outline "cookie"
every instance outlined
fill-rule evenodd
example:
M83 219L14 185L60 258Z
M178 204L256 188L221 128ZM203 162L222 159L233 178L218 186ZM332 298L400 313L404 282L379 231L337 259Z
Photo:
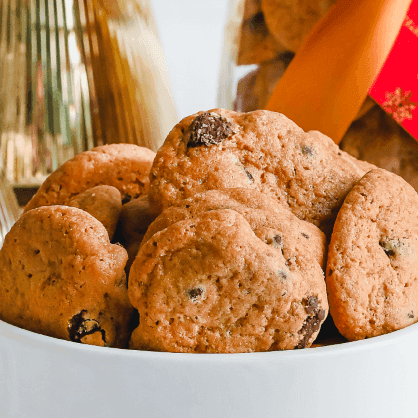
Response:
M288 49L296 52L297 50L309 34L317 22L325 15L336 0L261 0L262 10L264 14L267 27L277 40Z
M122 208L121 192L113 186L102 185L100 186L96 186L81 193L70 199L67 205L72 207L76 207L85 211L101 222L107 230L110 241L113 238Z
M343 336L350 340L356 340L384 334L408 326L418 320L418 196L414 189L398 176L383 169L376 169L367 173L348 195L337 217L330 245L327 266L327 285L331 314L335 324Z
M128 298L126 276L124 269L127 259L127 253L121 246L110 244L107 231L101 223L82 209L63 206L47 206L32 210L22 215L7 235L0 253L0 319L24 329L54 337L81 343L122 348L126 346L129 337L128 326L133 310Z
M141 242L143 237L149 226L156 218L156 214L151 210L147 195L131 201L122 206L122 209L120 217L120 227L124 242Z
M185 118L175 126L156 155L150 174L150 204L159 212L180 200L208 190L240 187L254 189L274 199L280 204L286 207L300 219L313 223L325 231L329 230L346 195L362 176L366 173L342 152L331 139L317 132L305 132L282 114L261 110L248 113L241 113L220 109L215 109L208 112L202 112Z
M290 52L284 52L273 59L269 61L261 63L258 68L250 72L246 76L239 80L237 87L237 93L234 102L234 111L246 112L265 108L266 104L272 93L278 79L280 79L286 70L287 66L294 54Z
M149 227L143 239L143 243L147 242L156 233L179 221L196 217L205 212L222 209L231 209L241 214L246 220L257 237L267 244L280 249L285 256L287 265L291 265L297 254L303 254L308 255L318 262L319 266L324 267L326 238L318 228L311 224L300 220L289 211L279 205L272 199L255 190L247 189L225 189L223 190L212 190L197 194L190 198L180 201L176 205L166 209Z
M140 318L139 326L133 331L130 342L130 348L161 351L223 353L247 352L289 349L307 347L313 342L328 311L325 283L322 270L316 261L302 254L297 255L292 266L288 266L281 249L265 243L255 236L250 226L243 216L234 211L226 209L207 212L194 218L178 222L157 233L142 246L131 268L129 282L129 296L132 303L138 310Z
M33 209L37 207L51 205L66 205L71 198L97 185L107 185L115 187L119 190L124 201L147 194L149 186L149 173L155 153L149 149L130 144L112 144L97 147L79 154L65 163L48 177L27 205L25 211Z
M259 12L247 20L243 21L240 31L240 38L237 62L237 65L245 65L256 64L273 59L280 53L285 52L286 48L276 40L276 39L269 31L265 23L263 12Z

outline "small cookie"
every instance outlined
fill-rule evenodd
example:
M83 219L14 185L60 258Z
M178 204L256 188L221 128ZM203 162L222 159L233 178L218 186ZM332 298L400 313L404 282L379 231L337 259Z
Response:
M151 210L147 195L140 198L132 200L124 205L123 204L120 219L120 226L124 241L129 242L141 242L143 237L149 226L156 218L156 214Z
M290 266L297 255L301 253L309 256L318 262L320 266L324 268L326 237L316 226L300 220L285 208L280 206L272 199L255 190L241 188L241 189L210 190L206 192L197 194L191 198L180 201L176 205L166 209L149 227L143 239L143 244L149 240L156 233L179 221L195 217L205 212L222 209L231 209L241 214L247 221L257 237L267 244L280 249L286 259L286 263Z
M259 12L247 20L243 21L240 31L240 39L237 62L237 65L245 65L256 64L273 59L280 53L285 52L286 48L276 40L276 39L269 31L265 23L263 12Z
M57 205L66 205L72 197L92 187L99 185L108 185L116 187L120 192L124 201L139 197L147 193L149 186L148 176L155 153L149 149L131 144L111 144L97 147L79 154L72 159L67 161L47 178L40 188L25 207L25 212L40 206Z
M202 112L185 118L175 126L156 155L150 175L150 204L159 212L180 200L209 189L220 189L240 187L254 189L273 198L280 204L286 207L300 219L313 223L325 231L330 228L347 193L365 172L350 160L329 137L316 132L305 132L282 114L261 110L248 113L241 113L220 109L215 109L208 112Z
M350 340L356 340L384 334L407 326L418 321L418 195L412 187L399 177L382 169L376 169L367 173L348 195L337 217L330 245L327 266L327 285L331 313L335 324L343 336Z
M325 283L322 270L316 261L302 254L297 256L292 266L288 266L280 248L268 245L255 236L248 222L237 212L230 210L214 210L174 224L156 234L142 246L130 270L129 287L129 296L133 306L137 308L140 316L139 326L133 331L130 342L130 348L174 352L208 352L226 353L277 350L309 347L313 342L328 311Z
M128 298L126 276L124 269L127 259L127 253L121 246L110 244L107 232L103 225L91 215L81 209L63 206L48 206L35 209L23 214L7 235L0 253L0 318L9 323L31 331L54 337L81 343L124 348L129 337L128 326L133 310Z
M81 193L70 199L67 205L72 207L76 207L85 211L101 222L107 230L110 241L113 238L119 218L122 208L122 201L120 191L112 186L102 185L100 186L96 186Z
M325 15L336 0L261 0L261 4L267 25L270 31L278 41L288 49L296 52L299 47L309 34L317 22Z

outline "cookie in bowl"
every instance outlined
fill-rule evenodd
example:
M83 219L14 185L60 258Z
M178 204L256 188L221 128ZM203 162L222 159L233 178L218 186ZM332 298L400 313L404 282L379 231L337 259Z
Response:
M383 169L376 169L367 173L348 195L338 215L330 243L327 267L327 285L331 315L341 334L349 340L358 340L388 333L403 328L416 322L418 317L418 196L415 190L400 177Z
M210 211L176 223L153 235L141 248L130 270L129 283L129 297L133 306L138 309L140 320L139 326L133 331L130 342L130 349L179 352L231 353L277 350L310 347L328 313L328 306L323 272L316 258L298 253L289 265L281 248L267 244L255 235L250 225L242 215L230 209Z
M282 114L262 110L246 113L241 113L220 109L215 109L208 112L202 112L185 118L171 131L163 145L158 151L150 173L150 203L160 212L180 200L206 190L242 187L257 190L273 198L280 204L286 207L299 218L315 224L325 231L330 231L334 220L343 201L348 192L365 173L364 169L355 163L355 159L347 157L330 138L317 132L305 132Z
M149 183L149 173L155 153L149 149L132 144L111 144L97 147L79 154L67 161L51 174L47 178L26 206L25 211L42 206L55 205L66 205L71 198L95 186L102 185L108 185L117 188L120 192L124 202L148 193Z
M63 206L46 206L29 211L22 215L7 235L0 253L0 319L22 328L42 334L75 342L111 347L124 348L129 337L128 326L133 310L128 298L126 277L124 269L128 257L126 251L119 245L110 244L107 230L97 219L81 209Z

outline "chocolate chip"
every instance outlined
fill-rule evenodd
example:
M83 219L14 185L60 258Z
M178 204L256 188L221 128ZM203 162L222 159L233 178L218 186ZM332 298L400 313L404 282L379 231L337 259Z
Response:
M194 287L196 288L188 289L187 291L187 295L190 300L195 301L204 293L204 289L203 289L199 287Z
M244 171L251 183L255 180L254 179L251 173L244 167L243 166Z
M328 275L331 276L333 274L333 270L331 269L329 269Z
M284 270L279 270L278 273L277 272L279 278L283 280L288 280L289 278L289 273Z
M208 146L220 143L233 133L232 124L227 119L216 113L210 112L212 113L205 112L194 119L189 128L189 132L187 147L194 147L202 145Z
M304 348L307 346L312 335L319 330L322 322L325 318L325 310L321 309L318 309L315 315L306 319L302 327L298 332L298 333L303 335L302 339L299 342L295 348L299 349Z
M412 318L410 319L414 318L414 314L415 313L412 312L408 313L408 318Z
M308 314L312 314L317 309L318 305L318 300L316 296L310 296L302 301L305 307L305 309Z
M315 153L315 151L311 146L307 145L303 145L301 149L302 154L307 157L314 157Z
M403 254L406 252L407 248L406 244L397 239L387 238L382 238L379 244L381 246L388 257L395 257Z
M265 241L266 243L267 244L272 246L275 248L282 248L283 242L282 237L279 235L275 235L272 237L266 237Z
M309 239L309 235L303 232L301 234L304 238Z
M105 330L102 329L97 321L93 319L85 318L87 311L83 310L72 317L69 322L68 328L68 332L70 340L74 342L81 343L83 338L96 332L100 332L102 337L103 341L106 345Z

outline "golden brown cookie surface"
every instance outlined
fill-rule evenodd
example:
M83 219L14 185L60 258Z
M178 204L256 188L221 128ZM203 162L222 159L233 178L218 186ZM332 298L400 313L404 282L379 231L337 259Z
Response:
M231 209L241 214L246 220L257 237L267 244L280 249L285 254L289 265L298 253L308 254L318 262L320 266L324 268L326 239L323 233L314 225L300 220L289 211L270 198L255 190L242 188L236 189L211 190L197 194L190 198L180 201L174 206L167 208L149 227L144 237L143 244L150 239L156 233L179 221L195 217L206 212L222 209Z
M337 217L329 249L327 268L327 285L331 314L338 329L348 340L355 340L387 333L407 326L417 321L418 308L418 195L412 187L399 177L382 169L376 169L367 173L348 195Z
M309 346L315 338L328 310L323 273L317 261L299 254L291 265L287 265L281 249L265 243L255 236L248 222L237 212L230 210L214 210L190 219L178 222L157 233L142 246L131 268L129 283L129 298L140 314L140 324L133 332L130 343L130 348L163 351L186 352L246 352L300 348Z
M126 278L124 267L127 260L127 253L121 246L110 244L107 232L100 222L84 211L76 208L61 206L46 206L27 212L20 218L7 235L0 253L0 318L9 323L32 331L67 340L103 346L124 347L128 338L128 325L133 309L128 300Z
M107 185L116 187L121 193L123 199L135 198L147 193L149 185L148 175L155 153L149 149L131 144L113 144L97 147L79 154L66 162L48 177L26 207L25 211L45 205L65 205L74 196L92 187L99 185Z
M158 152L151 169L150 202L160 211L182 199L207 190L242 187L257 190L273 198L293 212L299 219L306 220L326 230L333 221L347 193L365 172L343 153L339 149L330 138L315 132L305 132L283 115L273 112L259 110L248 113L238 113L221 109L215 109L208 112L203 112L187 117L175 126Z
M76 207L85 211L93 216L103 224L108 232L110 241L113 238L122 208L122 201L120 191L112 186L102 185L93 187L75 196L68 201L68 206Z

